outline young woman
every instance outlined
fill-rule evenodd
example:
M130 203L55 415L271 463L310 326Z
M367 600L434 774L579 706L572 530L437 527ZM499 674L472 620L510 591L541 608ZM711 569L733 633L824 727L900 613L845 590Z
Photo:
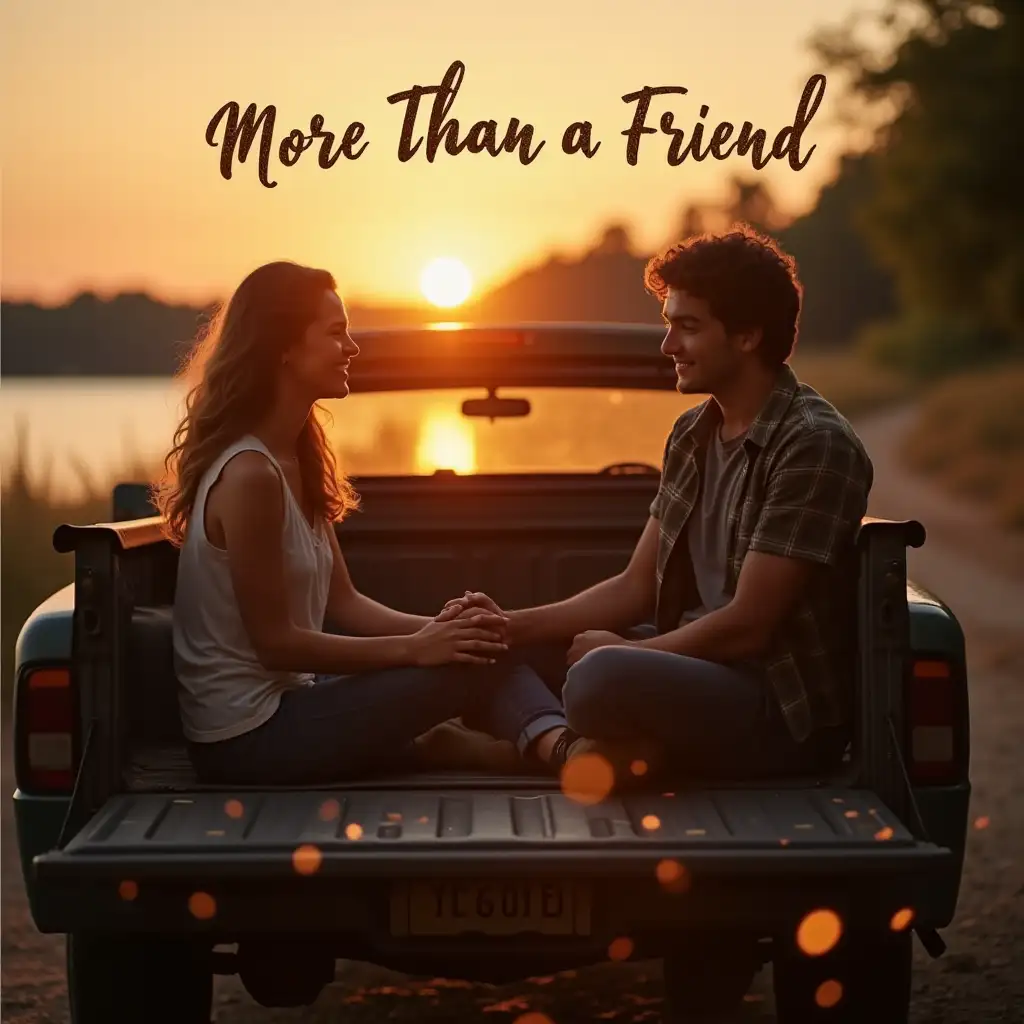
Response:
M451 602L433 619L394 611L356 592L331 525L356 506L357 497L336 466L317 414L317 400L348 395L349 364L359 351L349 334L346 311L330 273L283 261L259 267L242 282L193 353L189 370L198 375L165 463L168 473L155 495L172 541L181 546L174 609L174 649L184 729L200 779L223 784L315 783L362 772L402 756L418 737L454 716L516 746L521 753L546 762L565 725L560 703L536 673L505 656L504 617L465 598ZM326 617L347 635L323 632Z

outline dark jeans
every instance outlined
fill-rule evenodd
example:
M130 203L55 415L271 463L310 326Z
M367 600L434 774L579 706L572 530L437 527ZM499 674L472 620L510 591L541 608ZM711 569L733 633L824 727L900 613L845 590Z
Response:
M756 670L721 665L681 655L622 646L603 648L590 652L568 670L561 692L569 726L578 733L597 740L661 740L674 773L686 778L730 780L835 770L841 758L846 739L840 730L819 732L802 744L792 738L768 681ZM634 639L655 635L654 627L639 627L628 634ZM555 660L548 655L545 674L549 679Z
M218 784L267 785L324 783L376 770L400 768L410 763L411 741L438 723L461 715L467 725L516 743L521 752L541 733L566 723L559 701L537 674L526 665L509 662L492 666L451 665L432 668L401 668L343 676L319 677L315 685L284 692L279 708L268 722L238 737L213 743L192 743L189 751L201 781Z
M832 771L838 767L846 740L842 730L822 731L801 744L791 738L768 682L759 673L668 653L613 646L592 651L566 672L564 644L548 644L512 651L515 660L493 666L453 666L395 669L349 676L321 677L316 685L284 693L279 710L266 724L231 740L190 746L199 777L205 782L263 785L328 782L368 772L412 767L411 741L438 723L460 715L468 725L514 743L522 751L541 733L566 722L576 731L592 739L661 740L675 772L686 778L727 780ZM629 632L631 639L654 635L654 627L642 626Z

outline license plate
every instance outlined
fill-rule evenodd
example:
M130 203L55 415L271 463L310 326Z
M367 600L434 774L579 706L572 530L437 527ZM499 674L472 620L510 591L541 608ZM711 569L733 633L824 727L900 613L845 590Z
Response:
M528 880L471 882L462 880L445 881L404 883L394 886L391 898L391 931L395 936L453 936L474 933L492 936L504 936L525 933L553 936L590 935L590 892L586 884L577 882L541 882Z

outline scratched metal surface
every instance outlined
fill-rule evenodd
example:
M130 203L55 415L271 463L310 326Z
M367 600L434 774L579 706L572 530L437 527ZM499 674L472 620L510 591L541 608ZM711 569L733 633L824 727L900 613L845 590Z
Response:
M499 844L514 847L570 848L582 844L632 848L670 843L681 850L707 848L853 848L877 845L882 838L888 847L914 844L913 836L870 792L824 788L813 790L737 790L628 795L586 805L559 792L482 790L410 791L401 790L253 792L199 792L184 794L131 794L115 797L67 847L67 854L194 850L250 852L290 851L302 843L314 844L324 853L352 848L474 848Z

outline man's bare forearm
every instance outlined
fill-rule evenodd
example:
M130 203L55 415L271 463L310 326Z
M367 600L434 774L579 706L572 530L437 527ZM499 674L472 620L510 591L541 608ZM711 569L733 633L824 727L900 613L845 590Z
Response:
M678 654L722 664L737 662L762 655L768 644L763 628L734 605L727 605L669 632L646 639L632 642L632 646Z
M649 586L620 573L560 602L507 612L509 617L508 634L510 644L519 645L549 641L570 640L579 633L592 629L616 631L627 629L654 613L654 580Z

